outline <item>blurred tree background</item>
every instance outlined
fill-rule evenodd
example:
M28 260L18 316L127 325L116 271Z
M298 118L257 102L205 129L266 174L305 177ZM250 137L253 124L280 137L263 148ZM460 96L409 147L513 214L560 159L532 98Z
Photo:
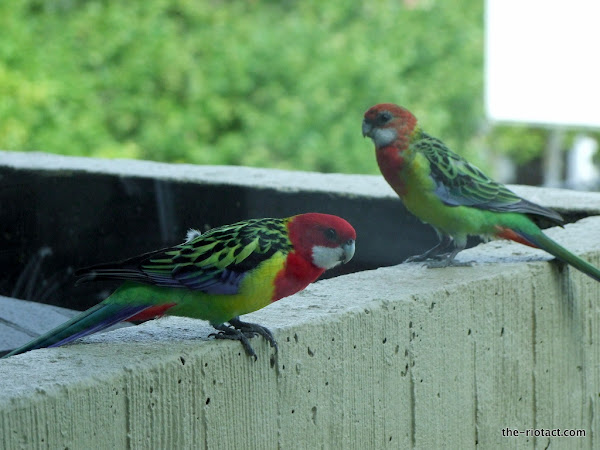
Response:
M42 151L73 155L134 158L173 162L244 165L348 173L378 173L370 142L361 139L361 116L368 107L379 102L396 102L413 110L428 132L439 136L455 150L490 171L494 163L485 149L518 157L521 164L540 154L546 138L546 130L497 126L490 134L483 113L483 0L374 0L370 2L331 1L207 0L140 0L121 2L106 0L22 0L0 3L0 144L1 150Z

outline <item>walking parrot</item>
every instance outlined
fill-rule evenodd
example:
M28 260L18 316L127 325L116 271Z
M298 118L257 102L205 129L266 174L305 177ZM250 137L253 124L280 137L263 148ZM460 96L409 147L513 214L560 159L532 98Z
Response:
M400 197L407 209L421 220L433 226L440 237L440 243L421 255L411 257L406 261L422 261L436 259L428 263L428 267L442 267L459 264L454 261L455 256L464 249L469 235L475 235L485 238L504 238L529 246L542 249L600 282L600 270L573 254L545 235L533 219L541 217L560 225L563 221L561 216L556 212L521 198L501 184L492 180L473 165L452 151L440 140L425 133L412 113L408 109L388 103L375 105L366 111L362 125L362 134L374 140L377 163L385 179ZM455 247L450 252L442 253L450 248L453 242Z
M119 262L99 265L80 270L75 274L83 281L109 279L125 280L124 284L105 300L58 327L6 355L11 356L35 349L59 346L104 329L121 321L146 321L166 314L208 320L217 331L216 338L240 340L248 356L257 357L247 338L262 335L277 351L277 344L271 332L261 325L240 321L239 316L262 308L273 302L302 290L327 270L350 260L354 256L356 233L352 226L342 218L328 214L308 213L281 219L277 218L252 219L212 229L202 234L198 232L188 233L188 240L180 245L147 253Z

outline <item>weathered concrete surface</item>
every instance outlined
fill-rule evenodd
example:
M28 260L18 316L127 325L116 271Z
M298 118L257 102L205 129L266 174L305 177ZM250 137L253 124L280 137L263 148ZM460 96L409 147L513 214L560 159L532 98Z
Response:
M23 300L0 296L0 352L7 352L24 344L46 332L60 325L68 320L80 312L75 310ZM131 325L122 323L114 325L110 329L115 329L129 326Z
M29 341L43 333L63 323L77 313L76 311L51 305L43 305L36 302L21 300L0 296L0 351L11 350Z
M201 321L169 318L87 339L87 343L32 352L0 361L3 380L0 392L0 448L89 448L91 441L95 448L469 448L479 445L483 448L597 448L600 429L600 283L548 259L544 253L517 244L494 242L461 253L462 260L475 260L475 266L428 270L417 264L406 264L348 275L316 283L303 292L245 317L271 327L280 345L279 360L271 368L269 347L258 339L253 341L259 357L256 362L246 357L238 343L207 339L210 328ZM600 264L600 217L591 217L561 229L548 230L551 236L595 264ZM587 437L501 437L503 428L585 429Z
M378 175L325 174L321 173L231 166L203 166L187 164L171 164L148 161L133 160L105 159L65 156L40 152L14 152L0 151L0 165L17 169L51 172L87 172L91 174L107 174L125 177L139 177L216 185L223 184L270 189L281 191L311 191L374 198L398 198L382 177ZM533 202L562 211L572 210L583 211L590 215L600 214L600 204L597 193L579 192L574 196L571 190L514 185L510 186L516 193Z

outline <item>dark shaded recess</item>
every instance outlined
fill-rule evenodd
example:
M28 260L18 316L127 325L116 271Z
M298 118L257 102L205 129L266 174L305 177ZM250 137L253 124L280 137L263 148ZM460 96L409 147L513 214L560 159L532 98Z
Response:
M32 171L2 167L0 174L0 294L83 310L105 298L120 282L99 281L75 285L72 272L81 267L128 258L137 254L180 243L189 228L205 229L253 217L282 217L307 212L320 212L338 215L347 219L357 230L357 253L350 263L327 272L325 278L378 267L397 264L410 255L422 251L436 243L436 237L431 229L406 213L399 200L359 198L344 195L309 192L287 192L257 187L214 185L67 171ZM49 248L53 252L41 260L39 255L42 248Z
M101 281L75 285L72 271L90 265L124 259L149 251L177 244L183 241L188 228L205 229L249 218L266 217L282 217L307 212L320 212L338 215L348 220L357 229L357 248L355 257L350 263L327 272L324 278L401 263L406 257L422 252L436 244L437 238L432 229L408 213L397 198L379 199L313 192L288 192L265 188L215 185L68 171L34 171L0 167L0 294L83 310L104 299L121 282ZM39 257L42 248L52 252L44 258ZM584 214L574 214L573 219L582 218Z

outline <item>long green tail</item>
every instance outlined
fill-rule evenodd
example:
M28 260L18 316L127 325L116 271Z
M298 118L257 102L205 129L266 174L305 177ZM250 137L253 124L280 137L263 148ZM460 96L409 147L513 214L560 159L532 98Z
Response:
M140 313L144 310L149 308L150 305L125 305L106 303L103 302L76 316L70 320L9 353L2 358L4 358L40 348L55 347L71 342L77 339L103 330L117 323L128 319Z
M534 235L515 230L513 231L521 237L535 246L551 254L561 261L569 264L597 281L600 281L600 269L585 261L572 253L557 243L541 232L537 233Z

